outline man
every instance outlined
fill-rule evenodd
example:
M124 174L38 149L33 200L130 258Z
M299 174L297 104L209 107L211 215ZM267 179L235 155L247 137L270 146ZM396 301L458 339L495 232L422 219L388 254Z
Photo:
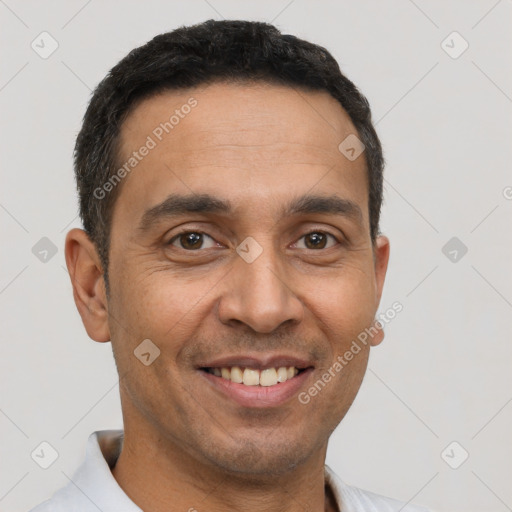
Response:
M372 125L368 103L325 49L286 34L267 24L238 21L211 21L158 36L117 64L95 90L76 143L75 166L84 230L72 229L66 238L66 257L76 303L89 337L98 342L111 341L119 375L124 431L94 432L89 439L86 459L71 483L35 511L247 511L418 511L422 509L345 485L325 464L328 439L353 402L365 374L370 346L383 341L382 326L375 322L388 262L390 241L379 233L383 161L380 143Z

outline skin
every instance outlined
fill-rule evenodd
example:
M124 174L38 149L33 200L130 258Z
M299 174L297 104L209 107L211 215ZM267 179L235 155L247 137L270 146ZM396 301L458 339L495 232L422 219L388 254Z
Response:
M111 340L118 371L125 432L124 446L112 474L130 498L145 511L157 512L167 510L250 511L335 510L324 490L324 465L329 436L345 415L357 393L367 367L369 344L307 404L301 404L295 396L279 407L254 409L240 406L206 384L195 365L201 360L221 356L286 352L312 360L315 367L301 391L307 390L373 321L379 304L389 257L389 241L384 235L371 244L368 211L368 187L364 155L351 162L338 151L339 143L356 130L342 107L328 93L299 91L286 87L264 84L217 84L187 90L167 92L145 100L134 109L122 126L121 162L144 143L149 134L192 96L199 102L123 181L113 214L109 269L110 296L107 301L103 274L96 248L81 229L71 229L66 238L66 260L72 281L75 301L89 336L100 343ZM136 230L145 210L163 201L170 194L209 194L232 203L233 213L190 213L162 220L144 231ZM330 213L281 215L281 206L306 193L327 196L335 194L360 206L361 220ZM148 337L162 351L150 366L142 365L132 351ZM237 254L236 247L250 235L264 250L250 265ZM207 233L200 249L183 248L176 234L182 229ZM330 233L324 248L310 245L311 233ZM382 342L383 331L371 339L371 346Z

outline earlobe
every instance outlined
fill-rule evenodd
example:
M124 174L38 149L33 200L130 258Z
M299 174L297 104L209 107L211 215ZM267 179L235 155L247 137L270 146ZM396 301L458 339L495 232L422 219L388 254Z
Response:
M380 344L384 339L385 334L384 332L382 323L375 319L373 324L371 328L370 329L371 332L375 332L376 333L372 335L370 342L371 346L376 346Z
M66 237L65 248L66 263L71 280L75 302L85 328L90 338L98 342L110 341L110 335L108 325L108 309L103 272L98 254L94 244L83 230L75 228L69 231Z

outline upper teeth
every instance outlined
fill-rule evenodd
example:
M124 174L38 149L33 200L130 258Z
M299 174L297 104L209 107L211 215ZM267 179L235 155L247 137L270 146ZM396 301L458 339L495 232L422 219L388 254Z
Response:
M285 381L294 377L299 371L297 368L292 366L288 367L270 368L262 370L247 368L244 369L238 366L233 367L209 368L208 371L213 374L236 383L242 383L249 386L271 386Z

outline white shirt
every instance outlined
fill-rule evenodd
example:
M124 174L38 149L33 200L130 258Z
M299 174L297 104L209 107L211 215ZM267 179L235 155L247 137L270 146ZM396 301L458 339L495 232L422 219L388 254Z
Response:
M111 472L121 451L123 430L105 430L95 432L90 435L87 443L85 459L66 486L56 492L52 498L34 508L29 512L143 512L140 508L132 502L118 484ZM352 487L342 482L326 464L325 469L326 484L331 487L339 509L343 512L419 512L429 512L425 508L414 506Z

